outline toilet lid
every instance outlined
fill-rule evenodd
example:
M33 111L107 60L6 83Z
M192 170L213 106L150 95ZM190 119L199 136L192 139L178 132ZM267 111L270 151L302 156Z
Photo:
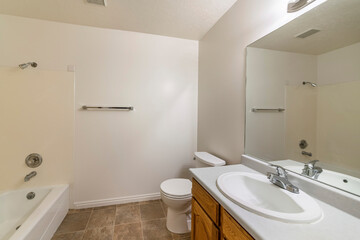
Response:
M191 181L187 179L177 178L173 179L168 179L161 183L160 187L162 192L166 194L167 195L178 197L184 196L191 195L191 191L192 185Z

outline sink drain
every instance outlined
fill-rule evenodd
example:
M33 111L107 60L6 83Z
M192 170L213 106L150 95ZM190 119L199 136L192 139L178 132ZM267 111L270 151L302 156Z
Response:
M17 230L22 226L20 225L16 227L16 231Z

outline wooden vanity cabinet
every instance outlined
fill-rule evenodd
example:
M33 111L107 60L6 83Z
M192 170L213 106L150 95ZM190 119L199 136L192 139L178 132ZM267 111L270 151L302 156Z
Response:
M191 240L254 240L249 233L238 224L236 220L224 209L220 205L195 179L193 179L192 192L193 197L192 202L192 223Z
M216 226L197 202L196 200L192 199L192 239L217 240L219 239L219 230Z

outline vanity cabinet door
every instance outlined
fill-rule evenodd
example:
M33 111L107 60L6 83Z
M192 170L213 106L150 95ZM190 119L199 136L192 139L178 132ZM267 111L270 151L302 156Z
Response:
M219 238L219 231L216 226L200 206L197 202L196 200L192 199L192 226L191 239L194 240L218 240Z
M254 240L251 235L249 235L245 229L232 218L227 211L222 208L221 209L221 233L222 231L221 238L223 240Z
M220 220L220 206L218 202L198 183L195 179L193 179L192 184L192 192L193 198L195 198L202 208L217 226L219 226Z

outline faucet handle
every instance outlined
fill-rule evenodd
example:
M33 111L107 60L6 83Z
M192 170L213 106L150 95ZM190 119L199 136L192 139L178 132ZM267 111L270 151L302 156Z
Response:
M281 176L279 177L287 178L287 174L285 169L281 166L280 165L272 164L270 162L270 166L275 167L277 172L277 175Z

